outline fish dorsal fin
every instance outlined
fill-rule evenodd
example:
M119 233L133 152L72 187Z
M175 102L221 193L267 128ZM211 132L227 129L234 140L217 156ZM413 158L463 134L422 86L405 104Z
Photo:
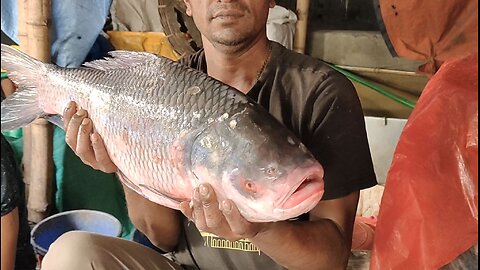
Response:
M103 59L96 60L89 62L83 63L84 66L105 71L122 69L126 68L130 68L141 65L145 65L146 62L158 59L159 57L153 54L144 52L125 51L121 50L113 51L107 53L112 57L106 57Z

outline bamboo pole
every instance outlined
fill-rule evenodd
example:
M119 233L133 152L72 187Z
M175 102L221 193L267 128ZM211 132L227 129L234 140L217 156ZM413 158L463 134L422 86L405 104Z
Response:
M44 62L50 62L50 49L49 34L48 25L50 21L51 17L51 8L50 0L28 0L27 11L28 16L26 20L27 29L28 35L29 51L30 55Z
M305 47L307 35L308 20L308 16L310 0L297 0L297 12L298 20L296 24L296 32L294 40L294 50L297 52L301 53L305 53Z
M345 70L351 71L354 72L360 72L379 73L406 76L425 77L425 76L413 71L394 70L390 69L378 68L374 68L362 67L352 66L336 65L336 66Z
M39 119L30 125L31 133L31 154L30 166L25 168L25 170L31 170L26 173L30 179L29 195L27 203L28 213L28 219L33 222L39 222L49 215L53 201L54 168L53 163L53 127L45 119ZM35 58L45 62L50 62L50 51L49 32L48 28L51 16L51 4L50 0L27 0L27 12L26 25L28 36L28 54Z
M26 21L27 13L27 0L19 0L17 1L18 17L18 33L19 45L21 50L27 52L29 47L28 46L28 38Z
M33 222L38 223L46 217L49 216L52 209L53 203L54 170L52 152L53 154L53 129L50 123L43 119L37 119L31 126L32 149L31 168L31 179L29 191L29 196L27 204L28 210L28 219Z
M31 130L30 125L22 128L23 138L23 156L22 160L23 166L23 172L25 188L25 197L28 203L29 194L29 190L31 179L30 172L31 174L31 160L32 156L31 151ZM18 32L19 46L21 50L27 53L29 52L29 46L26 20L27 16L27 0L17 0L18 18Z

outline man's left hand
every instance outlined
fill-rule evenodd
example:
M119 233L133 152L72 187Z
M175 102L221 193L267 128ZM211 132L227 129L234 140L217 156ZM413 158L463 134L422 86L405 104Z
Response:
M191 207L189 202L182 202L180 206L182 213L188 218L196 224L197 228L201 231L208 232L229 240L234 241L242 239L252 238L267 227L267 223L252 223L248 221L242 216L234 202L230 200L226 200L219 202L213 188L208 184L202 184L194 190L192 201L193 206Z

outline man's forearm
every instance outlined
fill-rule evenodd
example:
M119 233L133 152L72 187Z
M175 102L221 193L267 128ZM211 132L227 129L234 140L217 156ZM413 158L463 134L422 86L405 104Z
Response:
M18 233L19 229L19 223L18 208L16 208L9 213L1 217L1 270L7 270L14 269L15 267L16 250Z
M344 269L348 261L349 251L349 246L346 242L344 235L336 224L332 220L324 219L313 222L280 222L271 224L271 227L255 236L249 240L265 253L278 263L289 269Z
M145 234L154 245L167 252L173 250L177 245L180 232L180 220L178 211L159 205L146 199L124 185L123 186L127 203L128 213L131 220L135 227Z

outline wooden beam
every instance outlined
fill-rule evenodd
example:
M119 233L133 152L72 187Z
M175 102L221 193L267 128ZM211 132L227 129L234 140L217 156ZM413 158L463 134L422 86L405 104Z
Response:
M31 130L30 126L27 126L22 129L23 137L23 155L22 159L24 183L25 183L25 196L28 202L29 194L29 190L31 179L30 175L31 169L31 160L32 156L31 151ZM28 42L28 37L26 21L27 13L27 0L17 0L18 24L18 32L19 46L22 51L28 53L29 49Z
M29 185L29 190L27 202L28 216L29 220L37 223L49 215L53 204L54 167L53 164L53 127L45 119L39 119L30 125L30 137L25 144L27 152L24 161L24 170L26 181ZM50 48L49 31L48 27L51 20L51 0L19 0L26 9L25 28L26 26L27 37L26 41L28 48L26 52L33 57L44 62L50 62Z
M305 53L305 47L307 35L308 25L308 16L309 10L310 0L297 0L297 12L298 20L296 24L296 32L294 40L294 50L300 53Z

